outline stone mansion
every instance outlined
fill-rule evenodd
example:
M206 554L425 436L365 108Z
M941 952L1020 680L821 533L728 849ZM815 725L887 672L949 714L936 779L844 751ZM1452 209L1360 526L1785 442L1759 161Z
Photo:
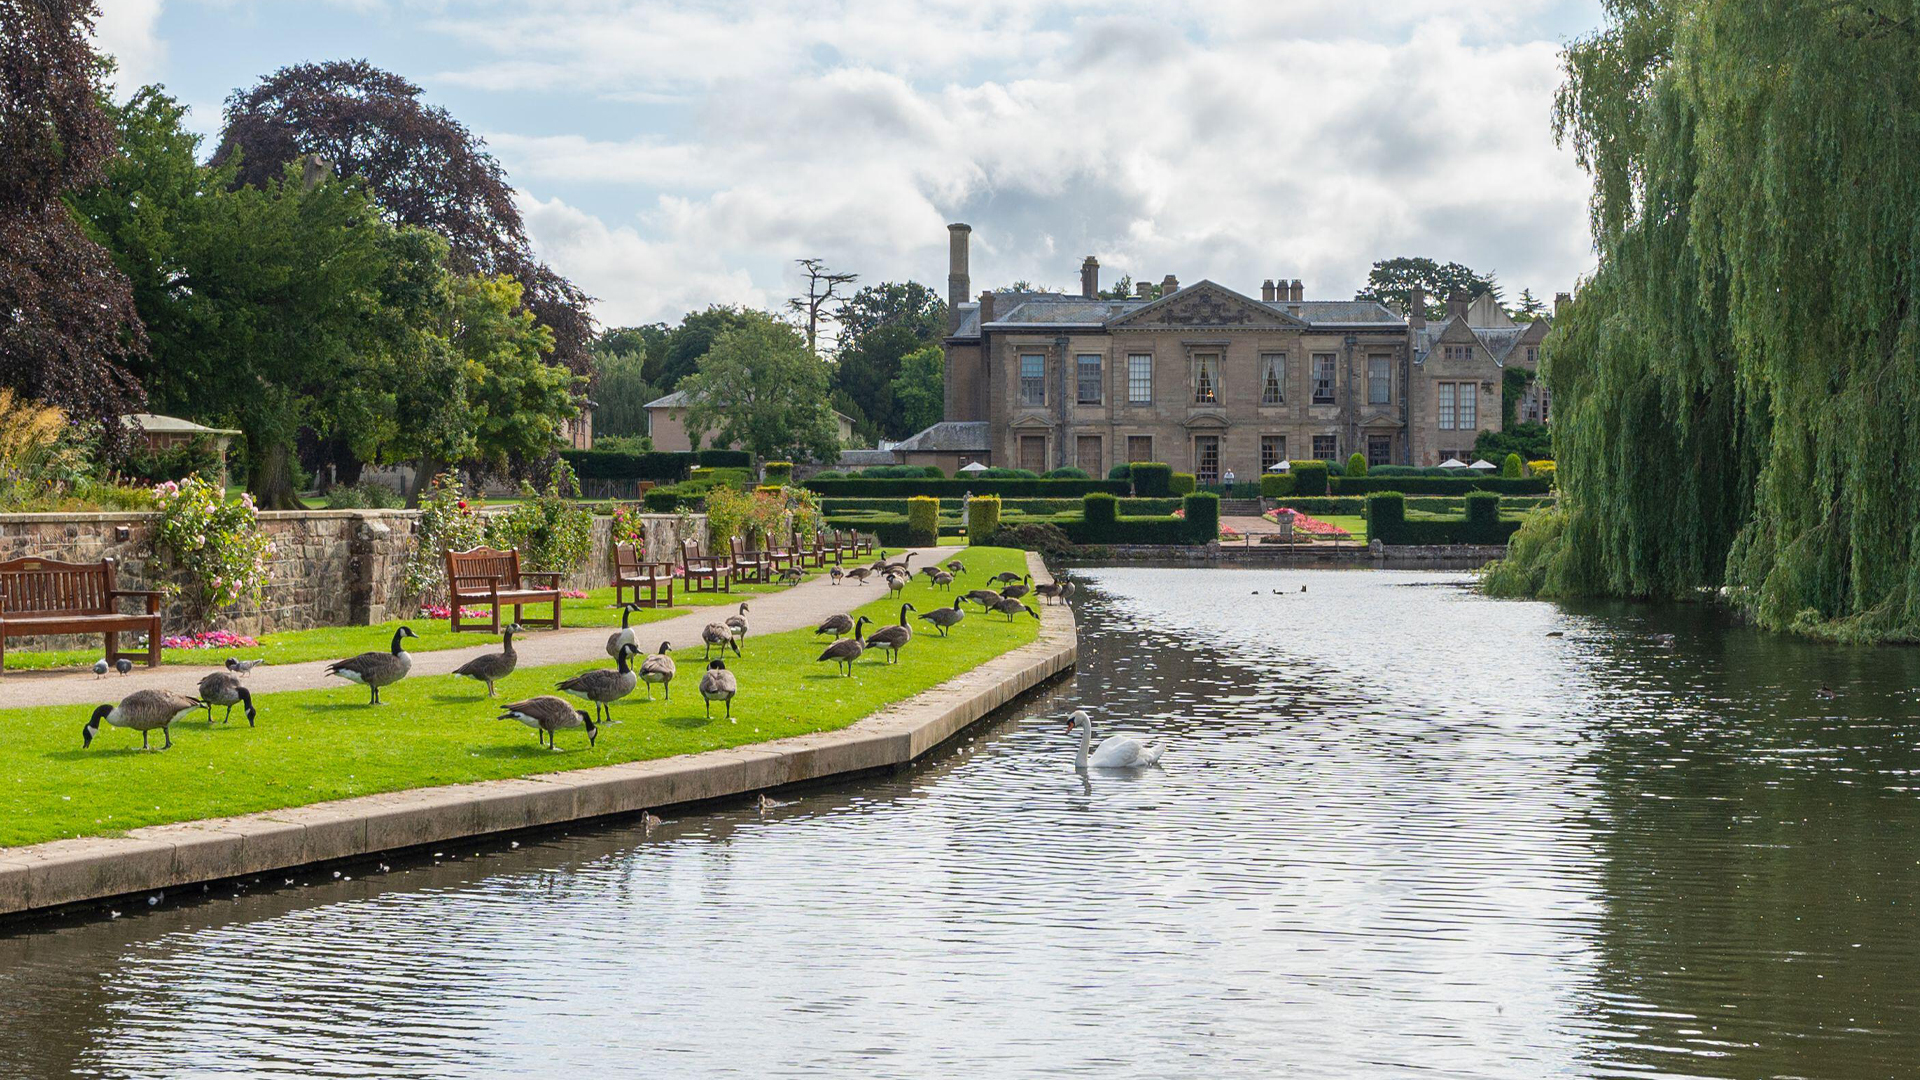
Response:
M894 461L953 469L974 460L1041 471L1073 464L1099 477L1119 461L1162 461L1212 484L1228 471L1247 481L1282 459L1341 459L1360 451L1371 464L1435 465L1451 457L1467 461L1480 431L1502 429L1502 370L1511 363L1534 369L1549 322L1514 323L1491 297L1450 296L1444 321L1423 319L1424 297L1416 293L1409 316L1372 301L1305 300L1300 280L1263 283L1259 300L1205 280L1184 287L1168 275L1157 298L1099 299L1098 261L1084 260L1078 295L987 291L972 299L968 267L969 225L950 225L949 334L946 340L945 420L893 447ZM1537 382L1521 405L1521 419L1545 420L1548 406Z

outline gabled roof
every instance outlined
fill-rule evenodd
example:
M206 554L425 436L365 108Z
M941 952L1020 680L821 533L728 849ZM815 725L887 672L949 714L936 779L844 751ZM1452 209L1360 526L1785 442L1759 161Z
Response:
M1422 365L1436 346L1451 334L1451 340L1458 341L1467 334L1492 357L1498 366L1504 366L1507 359L1523 341L1538 341L1550 326L1545 318L1522 324L1511 319L1490 294L1484 293L1473 301L1465 315L1455 315L1429 324L1414 334L1414 362Z
M1203 280L1128 311L1112 322L1114 326L1228 327L1254 325L1281 326L1305 326L1306 321L1277 307L1251 298L1209 280Z
M1378 326L1393 327L1406 325L1406 317L1375 301L1351 301L1321 300L1319 301L1273 302L1268 305L1293 315L1313 326Z

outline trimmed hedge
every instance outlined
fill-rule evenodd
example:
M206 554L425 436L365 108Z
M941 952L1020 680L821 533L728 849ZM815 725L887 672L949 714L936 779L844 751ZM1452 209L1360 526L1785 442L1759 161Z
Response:
M1262 498L1286 498L1294 493L1296 482L1291 473L1264 473L1260 479L1260 490Z
M905 516L900 514L859 514L861 515L830 516L823 518L827 528L850 530L873 535L882 546L893 547L907 546L909 528Z
M1198 544L1210 543L1217 539L1219 534L1220 502L1219 496L1209 493L1198 493L1187 496L1184 501L1185 517L1191 538L1190 542Z
M767 462L764 468L763 479L764 484L779 486L791 483L794 466L792 462Z
M1197 488L1197 479L1195 475L1190 473L1172 473L1169 485L1169 494L1182 497L1192 494Z
M1084 470L1073 466L1064 466L1050 470L1042 476L1046 479L1092 479L1091 475Z
M864 478L883 479L917 478L928 477L938 479L946 475L936 466L886 465L869 467L859 471L859 476ZM837 478L844 474L836 474ZM820 475L825 479L825 474Z
M969 543L981 547L999 530L1002 502L999 496L975 496L967 505L968 536Z
M918 547L932 546L938 542L939 500L931 497L918 496L907 499L907 545Z
M758 484L750 468L699 466L692 470L692 474L686 483L703 487L722 485L734 487L740 490L749 490Z
M1172 470L1169 464L1155 462L1143 462L1130 465L1129 470L1134 496L1146 498L1165 498L1173 496L1171 485Z
M1079 545L1188 545L1209 543L1218 537L1219 497L1209 493L1190 495L1184 500L1185 520L1168 515L1126 516L1118 513L1121 502L1109 494L1095 493L1084 496L1082 513L1078 519L1064 517L1055 521L1067 536Z
M1129 495L1129 484L1124 481L1096 480L998 479L862 479L822 480L816 477L805 482L804 486L824 497L869 498L925 496L958 498L968 494L1040 498L1078 497L1093 492L1106 492L1118 495Z
M1362 477L1368 474L1368 465L1365 456L1360 451L1356 451L1350 455L1346 464L1345 475L1349 477Z
M1331 493L1338 495L1362 495L1377 492L1398 492L1402 494L1461 496L1473 491L1484 491L1512 495L1545 495L1549 489L1548 480L1539 477L1513 479L1494 476L1475 476L1455 478L1392 476L1371 475L1366 477L1341 477L1330 480Z
M1118 498L1110 494L1094 493L1083 497L1083 521L1087 530L1097 533L1112 529L1118 518Z
M1467 496L1466 517L1459 519L1407 519L1405 495L1398 492L1379 492L1367 497L1368 536L1388 545L1447 545L1460 544L1493 545L1504 544L1519 527L1520 522L1504 521L1499 517L1500 497L1488 491Z
M683 501L681 493L670 487L657 487L642 493L642 501L647 510L654 513L673 513L679 510Z
M726 468L751 468L753 462L751 452L743 450L719 449L706 449L697 451L698 464L705 467Z
M687 479L691 469L697 462L695 454L682 452L656 452L636 453L596 450L564 450L559 453L580 479L615 480L649 480L674 483Z
M1305 497L1318 497L1328 495L1331 490L1338 494L1337 489L1329 489L1329 467L1327 462L1316 460L1302 460L1290 462L1290 474L1294 480L1293 493Z

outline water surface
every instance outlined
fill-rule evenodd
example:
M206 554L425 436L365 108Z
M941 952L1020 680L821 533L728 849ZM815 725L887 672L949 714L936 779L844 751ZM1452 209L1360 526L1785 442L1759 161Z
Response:
M789 805L673 817L650 835L627 823L499 843L450 845L435 859L275 879L0 936L0 1076L478 1077L499 1075L1302 1077L1909 1077L1920 1059L1920 924L1915 651L1841 649L1757 634L1702 608L1571 607L1485 600L1454 573L1125 568L1080 570L1081 670L912 771L788 795ZM1167 743L1164 767L1136 775L1075 775L1061 718L1075 707L1095 708L1098 724Z

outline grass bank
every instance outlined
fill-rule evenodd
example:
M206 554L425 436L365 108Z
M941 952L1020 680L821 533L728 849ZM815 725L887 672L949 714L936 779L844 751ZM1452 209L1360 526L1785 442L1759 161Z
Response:
M368 794L658 758L842 728L892 703L914 695L1038 637L1039 622L971 612L946 640L920 621L897 666L875 651L859 661L850 680L814 660L824 644L805 629L747 638L741 658L727 657L741 684L731 724L718 708L709 720L696 688L704 665L699 648L675 652L680 671L670 700L646 701L643 689L618 704L590 750L583 731L561 732L558 752L539 748L531 729L497 718L497 703L549 692L562 677L607 664L600 654L573 664L523 669L502 682L496 703L485 700L483 687L452 675L408 679L383 691L384 706L367 706L365 690L349 685L260 696L258 726L249 729L237 710L232 724L179 721L170 752L141 752L138 733L104 726L91 748L82 749L80 730L92 709L72 706L0 710L0 848L79 836L109 836L142 826L270 810ZM990 573L1025 570L1023 551L970 548L961 589L983 586ZM952 601L920 576L905 596L923 611ZM895 621L899 603L881 598L849 612ZM847 589L849 602L873 596L874 590ZM355 645L364 648L369 631L359 628ZM178 690L193 689L184 672Z

